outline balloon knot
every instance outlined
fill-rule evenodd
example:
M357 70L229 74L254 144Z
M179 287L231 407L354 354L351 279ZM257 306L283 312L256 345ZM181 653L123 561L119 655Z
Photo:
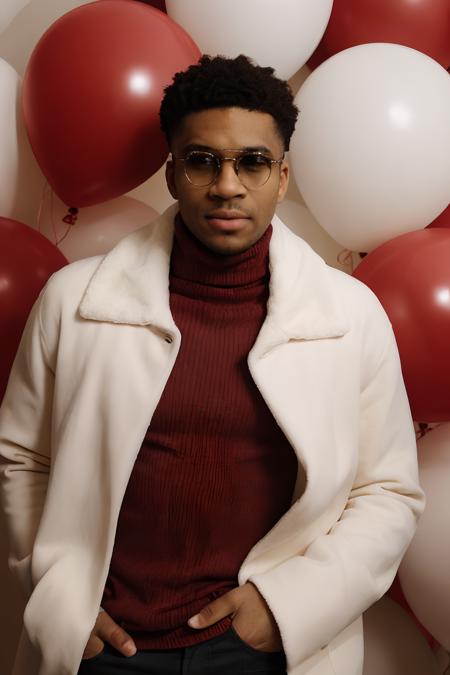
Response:
M68 224L73 225L74 225L77 219L78 215L78 208L74 207L70 207L69 209L68 207L68 212L62 219L62 221Z

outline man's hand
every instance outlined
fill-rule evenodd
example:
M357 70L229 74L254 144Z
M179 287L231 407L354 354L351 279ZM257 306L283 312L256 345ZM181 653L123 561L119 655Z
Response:
M111 645L125 656L133 656L136 652L136 647L134 642L130 635L119 626L106 611L101 611L98 616L90 637L85 647L83 654L82 659L86 659L94 657L102 651L105 641Z
M266 602L256 587L250 581L243 585L233 589L219 598L206 605L198 614L188 620L188 625L194 628L205 628L228 616L233 617L233 627L241 639L256 650L268 652L279 651L283 648L279 630L275 620Z

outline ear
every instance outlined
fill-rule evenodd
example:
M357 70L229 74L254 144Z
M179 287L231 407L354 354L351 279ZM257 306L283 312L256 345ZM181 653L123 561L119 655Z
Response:
M175 166L173 160L168 160L166 163L165 172L165 176L168 189L172 197L177 200L178 199L178 195L175 182Z
M277 199L277 203L280 203L284 198L288 187L289 181L289 167L288 162L284 161L280 166L280 176L278 190Z

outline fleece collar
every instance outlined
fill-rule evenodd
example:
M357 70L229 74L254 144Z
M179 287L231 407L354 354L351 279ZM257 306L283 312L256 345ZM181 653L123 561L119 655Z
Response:
M90 281L81 300L79 311L83 318L92 320L141 325L151 324L166 332L178 333L170 311L169 300L169 278L170 260L174 231L174 218L178 211L178 204L173 204L157 220L125 237L101 260ZM269 250L270 284L266 318L259 337L264 341L264 352L276 344L294 339L308 340L343 336L349 330L348 321L343 312L335 289L333 272L308 244L296 235L275 215L272 221L273 229Z

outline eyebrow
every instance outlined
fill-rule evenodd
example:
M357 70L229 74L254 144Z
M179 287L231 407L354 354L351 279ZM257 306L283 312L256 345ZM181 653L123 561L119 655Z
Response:
M233 149L231 148L222 149L220 150L232 151L242 153L246 153L259 152L264 154L271 155L272 153L270 149L265 146L247 146ZM219 150L210 146L199 144L189 144L184 147L183 151L188 152L194 150L198 150L210 152L217 153Z

